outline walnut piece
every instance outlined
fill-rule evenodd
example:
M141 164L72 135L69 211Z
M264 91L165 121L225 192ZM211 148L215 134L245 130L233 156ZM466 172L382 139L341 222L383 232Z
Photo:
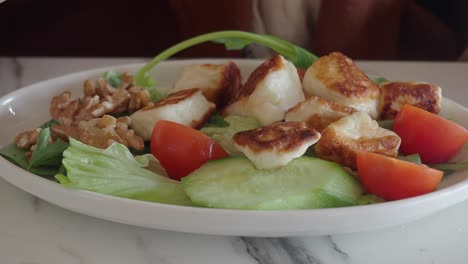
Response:
M147 89L139 87L133 86L133 76L125 71L122 75L122 80L121 85L117 88L112 87L107 80L100 78L95 83L90 80L86 80L83 85L83 91L84 97L81 101L80 99L71 100L71 93L67 91L53 97L51 101L50 110L51 116L61 124L70 125L73 123L78 123L83 120L88 120L101 117L107 114L117 114L127 112L132 113L142 108L153 105L150 94Z
M113 142L118 142L135 149L140 150L144 147L143 139L135 135L133 130L129 130L130 119L126 117L116 119L108 114L132 113L142 108L153 105L150 94L147 89L134 86L133 81L133 77L130 73L123 72L120 87L112 87L107 80L100 78L95 82L88 80L84 81L83 86L83 98L71 99L71 91L65 91L58 95L54 96L51 100L49 111L53 119L60 123L51 128L52 134L52 139L58 136L65 140L71 137L93 146L101 148L106 148ZM18 133L14 141L19 148L33 150L34 144L36 146L39 129L37 128Z
M16 136L14 141L17 147L21 149L29 149L33 146L36 145L38 136L40 129L38 128L34 128L36 129L31 129L20 133Z
M115 117L109 115L105 115L100 118L96 118L89 120L83 120L78 123L80 124L68 125L56 125L52 127L52 132L56 134L63 139L66 140L71 137L80 141L86 144L100 148L106 148L115 142L121 143L127 147L138 150L142 150L144 147L144 142L142 138L135 135L133 131L128 129L131 120L127 117L121 117L116 119Z

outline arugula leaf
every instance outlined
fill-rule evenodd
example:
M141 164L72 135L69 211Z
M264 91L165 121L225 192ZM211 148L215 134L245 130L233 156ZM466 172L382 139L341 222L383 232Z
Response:
M218 112L217 112L213 114L203 126L204 127L226 127L230 125L230 123L226 121L222 115Z
M121 84L122 78L122 74L118 72L111 70L109 70L102 75L103 78L107 80L110 85L115 88L119 87Z
M29 163L28 170L34 167L43 167L41 166L55 167L59 168L61 164L62 160L62 154L69 145L69 144L59 139L53 142L54 143L49 143L50 137L50 128L44 128L39 131L38 139L35 150L32 155Z
M165 50L159 54L137 72L134 79L137 86L150 87L154 87L155 82L152 78L150 74L151 69L159 63L179 52L198 44L210 41L224 44L227 49L241 49L252 43L256 43L270 48L282 55L292 62L297 67L306 68L319 58L318 57L304 49L287 41L268 35L258 34L242 31L218 31L197 36L181 42Z

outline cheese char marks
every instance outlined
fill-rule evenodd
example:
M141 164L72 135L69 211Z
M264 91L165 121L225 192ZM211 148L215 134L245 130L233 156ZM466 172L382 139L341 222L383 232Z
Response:
M349 168L356 169L356 153L362 151L376 153L392 157L396 157L398 153L398 149L401 141L400 137L392 131L379 127L376 121L371 119L369 115L363 112L356 112L346 116L331 124L321 133L321 138L315 147L316 153L318 158L334 161Z
M268 125L278 121L284 120L286 111L298 103L305 100L304 95L297 71L294 65L285 59L281 55L278 55L268 60L254 70L246 82L230 101L228 105L223 111L223 115L233 115L250 116L255 118L263 125Z
M301 102L292 108L288 110L285 117L285 121L302 121L306 122L307 126L315 129L320 132L324 130L329 125L343 117L358 111L356 109L322 98L312 96L307 98L304 102Z
M374 119L378 119L378 106L380 91L379 87L371 80L356 66L352 60L341 53L334 52L326 56L321 57L308 68L304 76L303 83L304 92L306 96L316 96L333 101L346 106L351 107L368 114Z
M396 115L402 108L406 104L412 105L438 115L441 109L441 98L442 100L441 88L438 86L422 82L386 82L381 84L381 88L380 115L381 119L394 119Z
M168 97L157 102L153 105L142 109L134 113L130 117L131 121L131 125L136 134L146 140L150 140L154 125L160 120L167 120L195 128L200 128L203 124L215 110L216 107L214 103L208 101L203 95L201 90L197 88L180 91L169 95Z
M228 62L224 64L196 64L187 66L183 68L179 77L174 86L172 92L197 88L201 89L204 96L211 102L215 103L218 108L224 106L227 102L226 100L233 97L237 93L241 86L241 74L239 69L234 62Z
M236 133L233 138L234 147L241 152L259 169L274 169L286 165L294 159L302 156L306 151L308 147L316 143L320 138L320 133L310 128L303 122L278 122L255 129Z

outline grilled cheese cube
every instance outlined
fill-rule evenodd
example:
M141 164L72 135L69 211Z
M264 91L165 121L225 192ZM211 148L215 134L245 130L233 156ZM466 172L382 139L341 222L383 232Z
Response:
M441 89L439 86L421 82L386 82L381 84L380 115L380 119L394 119L396 115L406 103L436 114L440 112L441 108L441 98L442 100Z
M297 71L294 65L288 61L284 59L280 54L264 62L264 63L254 70L243 87L239 90L234 99L223 111L223 115L235 115L250 116L256 118L263 125L268 125L278 121L283 121L287 110L305 99Z
M168 97L157 102L153 105L139 110L130 116L131 121L131 125L136 134L146 140L150 140L154 125L160 120L167 120L195 128L199 128L209 117L215 110L215 105L207 100L203 95L200 89L197 88L193 89L180 91L169 95Z
M399 136L392 131L379 127L376 121L371 119L369 115L363 112L356 112L337 121L329 125L322 133L322 137L315 147L316 154L320 158L336 162L344 166L354 169L356 168L356 153L361 151L372 152L392 157L396 157L398 153L398 149L401 141Z
M312 96L307 98L304 102L301 102L292 108L288 110L285 117L285 121L301 121L306 122L307 126L315 129L320 132L322 131L332 123L347 115L348 115L358 111L352 107L348 107L338 103L329 100L314 96Z
M227 99L237 92L240 88L241 84L241 76L240 71L236 64L232 62L228 62L224 64L197 64L188 66L183 68L179 78L176 82L172 92L175 92L195 88L200 88L207 99L219 106L225 105Z
M371 80L355 65L351 59L338 52L334 52L326 56L321 57L308 68L303 79L303 87L306 96L316 96L330 100L356 109L369 114L375 120L378 116L378 104L380 91L378 86Z
M305 122L278 122L270 125L251 130L236 133L233 138L234 147L241 152L259 169L271 169L280 167L287 164L296 158L301 157L306 151L308 147L316 143L320 138L320 133L306 126Z

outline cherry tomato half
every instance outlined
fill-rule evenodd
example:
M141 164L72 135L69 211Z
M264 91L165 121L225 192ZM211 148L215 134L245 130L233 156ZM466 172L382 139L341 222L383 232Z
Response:
M166 170L171 178L179 180L201 166L205 161L222 158L228 156L227 152L215 141L198 130L170 121L162 120L157 122L154 127L150 144L151 153L159 160L161 164Z

